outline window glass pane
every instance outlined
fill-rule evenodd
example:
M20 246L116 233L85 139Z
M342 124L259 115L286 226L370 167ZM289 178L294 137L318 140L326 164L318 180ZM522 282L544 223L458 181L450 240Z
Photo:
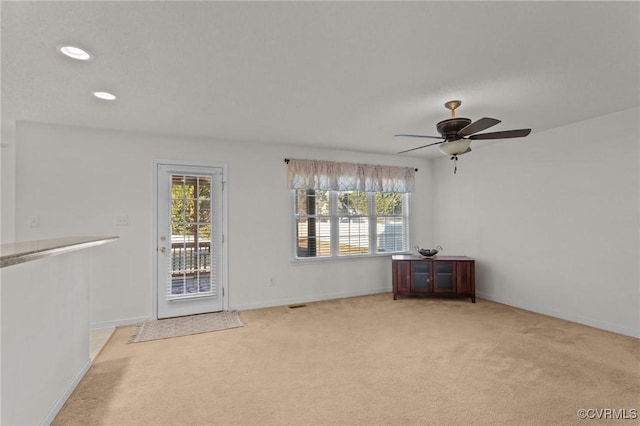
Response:
M405 251L407 246L405 234L406 234L406 229L404 221L400 218L378 217L376 226L377 242L377 251L381 253L386 252L390 252Z
M208 273L202 273L199 275L198 282L198 288L199 292L207 292L211 291L211 277L210 272Z
M184 231L183 236L184 234L185 238L186 243L193 243L197 228L197 225L189 224L188 224L184 226Z
M194 198L195 194L197 178L195 177L183 176L172 176L172 183L171 191L172 201L172 223L181 222L196 222L196 206Z
M172 236L180 236L182 235L184 226L178 223L172 223L171 228L171 232Z
M329 216L329 200L328 191L316 190L296 190L296 215L320 215Z
M199 292L207 292L211 290L211 224L201 225L198 228L198 245L196 253L197 269L197 273L194 280L197 282L197 288Z
M183 221L186 223L196 223L196 200L190 199L186 199L181 201L183 201L184 209L183 213L184 213Z
M339 223L338 237L339 241L339 255L353 255L368 254L369 250L369 218L367 217L368 211L368 194L364 192L354 191L342 191L337 193L337 212Z
M376 217L377 253L406 251L408 245L406 219L403 212L406 196L399 193L375 193Z
M207 250L210 245L211 239L211 228L210 224L204 225L200 224L197 229L198 235L197 235L200 248L206 248Z
M326 218L300 218L296 220L297 224L296 228L297 234L297 257L303 257L330 256L331 252L330 233L330 221Z
M199 178L192 176L185 176L184 175L183 180L184 190L183 188L185 198L192 198L190 199L196 198L197 180Z
M172 216L172 223L183 223L185 220L184 216L185 208L184 199L172 199L172 211L171 209Z
M174 175L172 178L171 190L172 198L176 199L177 198L184 198L185 196L185 192L183 184L184 180L184 176L180 176Z
M212 181L211 177L207 177L199 176L198 179L198 198L202 200L205 199L211 199L211 181Z
M342 191L338 193L338 216L359 216L368 214L368 206L367 193L356 191Z
M297 215L302 214L306 214L307 210L307 204L306 191L304 190L294 190L295 192L295 214Z
M361 217L341 217L339 224L339 255L350 255L367 254L369 251L369 221L367 217Z
M296 218L296 249L297 257L306 257L331 256L331 248L329 210L329 195L327 191L307 189L307 190L295 190Z
M375 193L376 215L379 216L401 216L403 212L402 210L403 204L403 195L399 193L379 193Z
M211 200L199 200L198 203L198 216L197 218L199 223L206 223L211 222Z

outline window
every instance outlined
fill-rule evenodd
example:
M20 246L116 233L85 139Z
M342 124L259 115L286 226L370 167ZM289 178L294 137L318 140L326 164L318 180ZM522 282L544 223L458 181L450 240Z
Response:
M295 193L296 219L296 251L296 257L324 257L331 256L331 243L330 220L328 192L326 191L310 189L297 189Z
M176 174L172 174L170 195L171 199L171 247L170 286L168 298L178 298L188 294L211 292L211 224L212 180L211 176L203 176Z
M377 252L381 253L386 252L392 252L407 251L409 246L408 235L408 194L394 193L375 193L376 224Z
M337 203L337 216L339 224L338 229L339 255L347 255L368 254L370 245L369 242L369 223L375 223L369 219L369 200L368 193L357 191L341 191L336 193Z
M293 191L295 224L295 258L334 258L408 251L409 196L408 190L413 188L413 169L383 166L360 165L345 163L314 162L302 160L290 160L289 183ZM299 162L293 170L290 163L294 161Z

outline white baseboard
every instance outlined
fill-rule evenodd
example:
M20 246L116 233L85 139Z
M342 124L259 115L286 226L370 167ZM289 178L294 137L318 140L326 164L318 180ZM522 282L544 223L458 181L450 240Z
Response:
M616 333L636 338L640 338L640 331L631 329L616 324L612 324L581 316L568 314L547 309L536 306L521 303L482 292L476 292L477 297L529 311L565 320Z
M229 304L228 311L256 309L300 303L308 303L318 301L360 296L380 293L391 292L392 288L390 286L385 288L371 289L353 291L336 293L321 295L308 296L297 298L278 299L245 304ZM139 324L152 318L149 317L132 318L112 321L98 322L94 322L90 324L90 329L92 330L134 325Z
M512 300L477 291L476 293L477 297L522 309L574 322L628 336L636 338L640 338L640 331L621 326L616 324L612 324L584 317L572 315L522 303ZM311 296L296 298L277 299L255 303L239 304L230 304L228 310L244 310L265 308L300 303L306 303L318 301L360 296L389 292L393 291L390 286L389 288L370 289ZM91 323L91 329L96 329L111 328L139 324L151 318L149 317L134 318L112 321Z
M73 379L69 385L65 390L60 396L56 402L50 410L48 414L42 421L39 425L47 426L51 424L73 391L77 386L85 375L91 366L92 362L89 358L80 370Z
M362 296L390 292L392 291L391 287L386 288L370 289L353 291L320 295L300 297L301 298L279 299L261 302L235 305L229 307L229 310L236 310L240 311L245 310L266 308L269 307L282 306L292 304L307 303L325 300L337 299L351 297Z
M136 317L138 318L133 318L111 321L99 322L95 322L90 324L90 329L94 330L95 329L113 328L123 326L127 326L139 324L150 319L150 317Z

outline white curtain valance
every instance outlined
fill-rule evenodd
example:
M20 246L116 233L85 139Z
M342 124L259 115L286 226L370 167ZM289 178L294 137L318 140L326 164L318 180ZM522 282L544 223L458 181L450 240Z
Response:
M312 160L303 160L289 159L288 164L288 187L292 189L308 189L350 191L355 190L365 192L396 192L400 193L413 192L415 188L415 169L404 167L374 165Z

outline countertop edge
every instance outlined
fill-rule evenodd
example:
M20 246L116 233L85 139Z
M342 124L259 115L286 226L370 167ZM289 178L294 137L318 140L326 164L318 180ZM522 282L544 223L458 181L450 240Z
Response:
M32 261L73 251L98 246L115 241L120 238L117 236L111 236L107 237L70 237L22 242L16 243L3 244L0 249L0 268L6 267ZM11 252L8 255L1 254L7 251Z

